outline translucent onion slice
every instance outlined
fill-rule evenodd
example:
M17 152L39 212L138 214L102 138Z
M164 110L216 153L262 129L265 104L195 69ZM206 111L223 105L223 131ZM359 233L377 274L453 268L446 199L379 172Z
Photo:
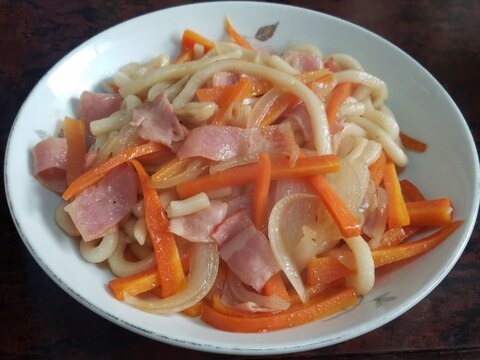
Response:
M359 211L360 206L364 197L364 191L361 186L363 181L359 179L359 176L354 166L346 159L340 159L341 166L339 171L336 173L327 174L326 176L330 183L336 191L339 196L344 202L347 207L359 221L361 215Z
M298 294L303 303L308 300L301 276L293 254L294 249L303 235L302 228L303 225L313 224L316 216L316 210L318 206L318 199L315 195L309 194L293 194L285 197L276 203L270 214L268 225L268 234L273 253L279 265Z
M226 283L228 290L228 296L226 298L230 297L233 303L232 306L239 308L244 308L256 312L268 312L285 310L289 308L290 303L276 295L264 296L255 292L247 290L237 275L230 271L228 274ZM223 295L221 299L225 299Z
M231 158L224 161L221 161L214 165L210 166L209 172L212 174L216 173L221 172L234 167L247 165L258 161L258 154L246 154L248 155L243 155Z
M147 300L136 297L127 297L125 301L139 309L148 312L159 314L176 313L194 305L202 299L209 292L215 281L219 266L219 257L217 248L215 244L205 243L192 243L189 247L189 251L190 269L186 284L182 290L167 298Z
M283 91L279 89L274 87L266 92L254 106L251 113L250 112L250 117L247 122L247 127L255 127L260 125L261 121L265 116L265 115L269 110L280 95L282 95Z
M152 186L157 189L167 189L175 186L181 183L190 181L196 178L204 173L208 167L207 163L204 159L200 158L196 158L191 161L186 167L178 173L172 176L162 180L158 181L152 182Z
M378 187L376 195L376 200L375 209L372 209L372 211L362 227L363 231L366 235L370 237L369 245L371 249L375 249L379 247L381 243L382 236L386 229L387 221L387 198L385 190L381 187Z
M352 275L347 278L347 285L353 286L359 295L367 295L373 287L375 279L375 270L374 263L370 248L366 241L360 236L344 239L352 251L355 259L356 269L356 274Z

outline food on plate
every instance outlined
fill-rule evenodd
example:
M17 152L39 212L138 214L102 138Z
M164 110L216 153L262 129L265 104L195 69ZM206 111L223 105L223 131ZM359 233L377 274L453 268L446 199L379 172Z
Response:
M280 54L271 48L255 46L239 34L227 17L225 26L229 41L213 41L192 30L184 30L179 53L173 60L165 53L144 63L129 63L117 71L102 94L85 90L80 96L76 115L63 119L60 135L40 141L33 149L33 174L42 185L62 196L62 202L55 212L56 223L69 235L78 239L81 256L89 263L106 263L115 277L107 284L112 296L142 310L158 314L182 312L223 330L237 332L273 331L314 321L354 306L375 285L375 269L425 253L437 246L463 223L453 219L453 204L449 198L429 199L408 179L401 179L400 171L408 164L407 151L425 152L428 145L400 131L393 113L387 107L388 88L384 81L364 70L356 58L340 53L324 56L315 44L292 45Z

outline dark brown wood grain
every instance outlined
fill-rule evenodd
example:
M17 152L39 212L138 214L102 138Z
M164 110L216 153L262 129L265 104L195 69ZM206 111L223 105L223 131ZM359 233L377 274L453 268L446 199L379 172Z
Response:
M2 237L0 255L0 359L53 359L149 359L158 358L221 359L233 357L205 353L174 347L139 336L109 322L82 306L63 291L42 271L23 245L9 214L4 191L1 198ZM446 89L460 108L474 136L476 144L480 148L480 100L479 96L480 72L480 2L475 0L430 1L314 0L308 1L280 1L284 3L305 7L343 18L378 34L401 48L423 65ZM191 2L187 1L103 1L99 0L69 1L50 0L36 1L0 0L0 126L1 146L4 154L9 132L18 110L30 91L43 74L68 52L93 35L125 20L155 10ZM291 355L276 356L280 359L290 358L359 359L367 357L377 359L480 359L480 228L478 220L465 252L446 279L426 298L405 314L379 329L352 340L334 346Z

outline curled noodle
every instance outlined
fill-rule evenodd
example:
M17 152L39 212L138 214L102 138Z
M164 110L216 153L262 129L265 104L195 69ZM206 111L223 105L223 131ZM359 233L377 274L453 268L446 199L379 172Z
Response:
M87 242L82 239L80 242L80 252L82 256L86 261L94 263L99 263L104 261L108 259L115 251L119 243L119 231L117 226L107 232L97 244L96 241L91 241Z

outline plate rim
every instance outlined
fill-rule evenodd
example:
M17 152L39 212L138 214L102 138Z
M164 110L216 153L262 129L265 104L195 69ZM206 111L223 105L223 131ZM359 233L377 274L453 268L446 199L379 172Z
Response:
M13 122L6 144L4 162L4 185L8 207L15 226L23 242L32 256L45 273L62 289L70 296L87 308L103 318L140 335L175 346L179 346L193 350L227 354L283 354L308 350L331 345L357 337L380 327L397 318L416 305L436 288L441 281L446 277L463 253L471 237L474 228L480 201L480 192L476 192L471 211L473 219L466 230L467 237L462 243L462 248L451 261L448 268L445 268L415 300L397 310L369 327L357 325L362 328L345 335L341 335L336 338L320 341L311 341L285 347L232 347L218 346L173 338L163 334L155 333L145 328L138 327L97 306L78 293L61 279L55 273L34 250L22 229L21 223L16 214L9 190L11 183L7 169L11 155L11 139L17 124L24 110L35 90L59 67L77 52L108 32L120 27L129 22L139 21L143 17L152 16L181 8L204 7L228 5L248 5L272 7L281 7L309 12L319 16L324 16L343 23L365 32L400 51L424 71L437 85L450 101L463 120L463 124L468 131L468 124L457 105L436 78L410 55L394 44L373 32L359 25L335 16L318 11L298 6L263 2L241 1L223 1L212 3L204 2L174 6L145 13L120 22L83 41L59 59L35 84L22 104ZM478 162L478 152L474 152L473 156L477 161L477 165L474 170L476 177L477 187L480 187L480 172ZM475 145L471 132L467 131L469 135L474 149Z

